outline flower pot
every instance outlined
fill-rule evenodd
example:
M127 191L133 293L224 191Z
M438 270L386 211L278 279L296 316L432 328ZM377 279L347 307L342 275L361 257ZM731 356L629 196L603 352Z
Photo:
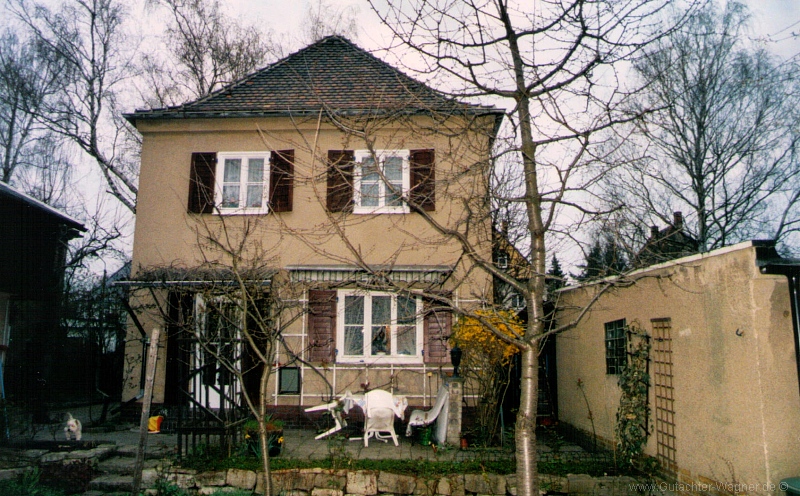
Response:
M420 431L420 444L424 446L429 446L431 443L431 429L426 427Z

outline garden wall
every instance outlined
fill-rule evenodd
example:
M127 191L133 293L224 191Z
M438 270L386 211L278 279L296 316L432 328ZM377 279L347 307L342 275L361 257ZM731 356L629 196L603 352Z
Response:
M459 474L447 475L436 478L423 478L380 471L356 471L320 469L273 470L273 493L288 496L338 496L351 495L374 496L383 494L441 496L502 495L517 495L516 475L472 474ZM264 495L263 473L237 469L198 473L192 470L174 469L165 474L153 469L143 471L143 482L146 487L152 487L160 476L183 489L203 495L211 494L225 488L240 489ZM586 475L572 475L565 477L540 475L541 490L570 494L617 495L633 493L634 479L627 477L607 477L593 478ZM155 494L155 490L150 490L149 494Z

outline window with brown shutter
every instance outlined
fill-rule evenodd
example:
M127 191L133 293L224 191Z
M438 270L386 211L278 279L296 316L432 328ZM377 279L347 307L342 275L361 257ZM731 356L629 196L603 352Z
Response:
M333 212L351 211L353 204L353 170L354 152L351 150L329 150L328 155L327 184L327 196L326 201L328 211Z
M281 151L272 151L270 158L270 207L273 212L290 212L293 208L293 184L294 174L293 170L294 154L294 150L285 150Z
M213 213L214 203L214 192L215 172L217 160L216 153L192 153L192 157L190 175L190 184L188 204L188 211L191 213Z
M335 338L337 303L336 290L310 290L308 306L308 328L309 350L308 359L312 362L333 362L335 358Z
M451 333L452 325L452 312L443 308L439 305L431 302L426 302L426 309L424 319L424 361L428 364L440 364L449 363L449 345L448 341Z
M410 185L410 199L412 203L425 211L435 211L435 156L433 148L424 150L411 150L410 155L410 166L411 170Z

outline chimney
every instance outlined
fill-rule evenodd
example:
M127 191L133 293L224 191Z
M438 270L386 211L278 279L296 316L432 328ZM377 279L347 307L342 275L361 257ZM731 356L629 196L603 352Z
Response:
M678 230L682 230L683 228L683 221L682 212L678 211L677 211L675 212L674 213L674 219L673 224L675 229Z
M652 225L650 229L651 235L651 239L656 239L658 238L659 230L657 226L656 225Z

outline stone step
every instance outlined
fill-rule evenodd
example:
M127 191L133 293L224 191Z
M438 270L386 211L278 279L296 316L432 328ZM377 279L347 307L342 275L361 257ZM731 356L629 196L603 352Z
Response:
M132 475L136 460L132 457L118 457L118 456L106 460L98 464L97 468L100 473L105 474L128 475ZM143 468L155 468L162 465L162 461L154 459L146 459L143 464Z
M113 492L132 491L133 485L133 475L124 475L110 474L108 475L103 475L92 480L89 485L89 490L100 491L106 493Z
M175 447L161 446L156 446L147 446L145 453L145 459L160 459L167 458L177 453ZM120 457L128 457L135 458L138 451L138 445L123 445L116 448L116 455Z

